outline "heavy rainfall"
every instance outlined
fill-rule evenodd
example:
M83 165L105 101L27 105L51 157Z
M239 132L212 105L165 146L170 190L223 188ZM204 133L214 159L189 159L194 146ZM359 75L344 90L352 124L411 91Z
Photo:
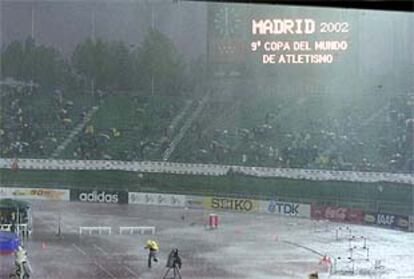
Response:
M0 0L0 42L1 46L0 101L0 278L252 278L414 278L414 269L412 265L414 220L414 54L414 13L291 6L156 0L64 0L58 1L28 0L18 1Z

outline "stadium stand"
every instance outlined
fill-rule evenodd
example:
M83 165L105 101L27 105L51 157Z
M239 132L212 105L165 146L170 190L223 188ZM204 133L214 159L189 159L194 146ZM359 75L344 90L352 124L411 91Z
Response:
M51 92L43 92L41 88L24 87L22 88L3 86L1 95L2 113L2 118L0 130L0 144L2 157L28 157L45 158L50 157L50 154L73 128L75 124L81 120L88 109L93 103L93 98L85 94L77 94L76 100L67 98L59 89Z
M181 150L174 155L173 160L185 162L219 163L260 166L342 170L409 172L413 170L412 152L413 140L413 113L414 95L402 94L379 104L381 108L375 110L367 104L355 108L351 102L342 105L336 116L332 111L319 106L321 100L317 97L303 99L301 104L282 96L278 98L263 96L252 101L248 100L230 101L226 103L211 103L188 133L185 143L181 145Z
M3 87L0 138L1 156L5 158L50 158L55 150L73 133L73 137L56 158L99 160L160 160L168 158L169 161L290 168L325 169L334 170L398 172L413 172L414 95L407 93L377 99L375 108L369 104L375 96L374 92L363 100L329 101L329 88L323 88L316 92L307 92L305 88L296 88L296 94L289 94L280 89L258 93L251 99L248 93L234 98L238 92L227 93L217 90L209 99L188 128L177 146L165 157L166 152L185 123L199 107L200 100L190 100L182 96L147 96L143 94L128 92L105 92L98 90L96 95L79 92L63 92L59 90L44 93L40 87ZM95 106L100 106L94 115L85 120L87 113ZM77 133L72 132L80 123L84 124Z
M167 44L172 52L158 63L154 74L159 76L157 83L149 73L151 69L143 66L151 64L137 58L140 48L133 50L120 43L108 42L99 39L94 43L90 40L78 45L78 50L67 64L56 49L45 48L32 38L11 44L2 51L4 73L14 77L1 76L0 158L48 158L63 159L141 161L145 160L228 165L354 171L369 171L405 173L414 171L414 93L411 86L399 85L384 87L373 80L360 80L353 90L345 89L328 74L322 85L317 77L304 73L304 78L291 84L278 77L279 85L274 78L278 72L256 70L242 78L214 78L210 81L204 71L187 73L172 43L159 32L149 32L148 44ZM77 64L94 53L110 65L130 70L124 72L115 67L101 73L98 60L91 59L88 72L84 69L88 64ZM52 75L53 71L33 71L47 62L63 73ZM15 70L13 52L22 48L25 57ZM113 65L116 60L122 60L121 65ZM28 68L23 61L33 61ZM187 86L190 79L197 85ZM145 52L139 57L146 58L149 53ZM107 49L103 53L99 48Z

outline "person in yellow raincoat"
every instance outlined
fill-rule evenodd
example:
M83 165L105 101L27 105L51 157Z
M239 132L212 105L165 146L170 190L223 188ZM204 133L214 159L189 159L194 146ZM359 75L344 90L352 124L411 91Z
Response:
M156 241L152 240L148 240L144 248L149 250L148 259L148 268L151 268L152 260L154 260L154 262L158 262L158 258L157 256L159 248L159 246Z

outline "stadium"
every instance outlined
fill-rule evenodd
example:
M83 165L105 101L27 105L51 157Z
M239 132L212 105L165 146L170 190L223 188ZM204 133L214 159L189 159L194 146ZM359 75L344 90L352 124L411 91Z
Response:
M306 278L315 273L321 278L414 278L414 269L409 258L413 253L414 207L414 93L413 12L404 12L277 5L180 1L35 1L1 1L0 144L0 278L19 278L15 270L19 245L27 251L30 278L220 278ZM182 266L171 275L167 261L174 248L180 252ZM156 240L159 261L146 266L152 257L144 247L148 240ZM307 56L330 56L330 63L312 63L312 59L294 60ZM276 57L297 57L286 61L265 62L272 54ZM341 48L319 47L322 42L347 45ZM289 47L271 48L264 47L279 42Z

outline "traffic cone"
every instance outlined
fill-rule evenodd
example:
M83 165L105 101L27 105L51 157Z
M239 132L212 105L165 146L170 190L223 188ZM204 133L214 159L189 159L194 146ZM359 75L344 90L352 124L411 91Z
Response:
M330 269L332 265L332 262L330 257L326 255L324 255L320 261L319 264L321 267L320 271L323 272L321 271L325 272L329 272Z
M331 260L330 257L329 257L326 255L324 255L320 261L319 264L331 264Z

